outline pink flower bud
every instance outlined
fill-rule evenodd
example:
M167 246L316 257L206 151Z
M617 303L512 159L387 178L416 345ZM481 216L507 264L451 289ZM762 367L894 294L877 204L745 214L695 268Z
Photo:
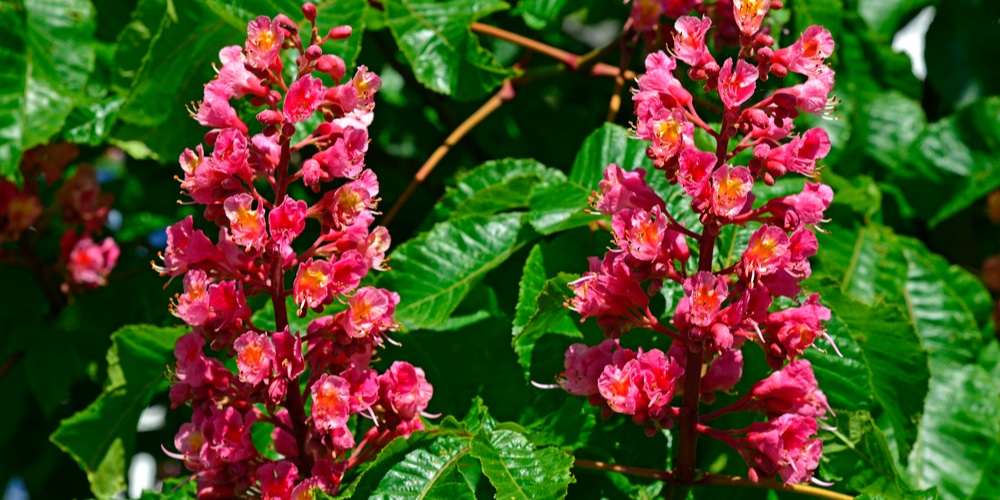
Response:
M314 3L310 2L306 2L302 7L302 12L304 16L308 21L313 22L316 20L317 13L317 9Z
M328 33L327 38L333 40L341 40L346 39L350 37L352 33L352 27L344 25L331 28Z

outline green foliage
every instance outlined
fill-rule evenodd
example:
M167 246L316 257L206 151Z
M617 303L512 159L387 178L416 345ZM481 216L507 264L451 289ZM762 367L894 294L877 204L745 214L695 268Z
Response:
M163 368L172 362L174 342L186 331L182 328L164 328L142 325L133 325L119 330L112 335L113 344L108 353L108 379L103 392L90 406L62 422L51 438L54 443L72 456L87 474L93 493L100 498L109 497L125 490L127 466L134 446L134 431L140 415L154 395L166 389L168 382Z
M479 18L507 8L507 4L499 0L451 0L444 2L428 0L386 0L385 5L386 22L411 66L416 79L428 88L459 100L479 99L513 73L497 62L493 55L481 46L470 30L470 24Z

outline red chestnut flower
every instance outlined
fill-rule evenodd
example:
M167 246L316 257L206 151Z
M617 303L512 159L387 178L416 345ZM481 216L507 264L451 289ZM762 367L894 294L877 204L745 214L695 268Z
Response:
M379 191L378 179L364 164L380 78L362 66L344 83L345 63L335 55L323 55L322 43L350 36L350 27L334 28L330 37L319 37L316 27L301 29L283 14L274 18L260 17L249 23L245 45L222 48L217 78L204 87L204 98L192 111L193 118L210 129L204 142L180 154L181 190L203 209L204 220L218 229L205 233L190 216L167 228L167 246L155 268L162 276L183 277L183 291L171 304L171 312L192 328L176 344L170 396L173 407L188 403L193 409L192 421L181 426L174 441L174 453L197 477L199 498L307 498L315 487L335 495L346 471L374 458L392 439L425 428L421 419L434 393L422 370L407 363L397 363L381 375L369 365L397 324L392 317L400 297L389 290L358 286L371 270L383 270L390 239L385 227L371 228ZM77 283L102 285L119 252L111 239L99 244L86 237L70 242L67 257L71 276ZM335 302L346 304L346 311L315 317L304 332L289 326L287 299L298 314L319 313ZM272 425L271 438L281 460L263 457L250 439L253 425ZM248 305L247 296L262 294L269 298L275 322L264 328ZM294 197L291 185L298 182L322 194L312 202ZM294 72L283 71L285 50L299 51ZM292 142L298 129L320 117L300 142ZM306 3L302 12L315 24L316 6ZM334 86L329 88L313 73L318 71L331 77ZM304 158L301 166L290 164L292 156ZM314 242L301 241L305 234L316 235ZM231 100L244 98L249 103L236 106ZM219 354L207 355L205 345ZM253 110L245 116L236 110Z
M812 481L822 450L817 421L833 413L803 353L826 342L836 349L824 328L832 313L820 303L819 294L803 296L802 283L812 272L808 259L818 251L817 232L834 195L830 187L808 181L800 192L757 201L754 188L773 185L789 172L817 180L820 162L830 151L830 138L822 128L796 132L793 121L801 112L827 114L837 103L829 98L835 72L825 64L835 48L829 31L812 25L790 46L777 49L764 20L772 4L767 0L720 0L707 10L699 2L635 1L630 27L637 31L654 31L674 7L683 7L671 31L669 52L650 53L633 98L636 119L631 139L646 141L648 158L687 203L667 202L647 184L648 172L609 164L590 201L596 212L610 215L614 246L602 257L590 257L588 272L570 284L572 295L565 304L586 319L595 316L607 339L598 345L572 344L565 353L564 371L556 377L560 387L571 394L585 396L607 416L624 413L650 434L679 426L681 451L698 432L725 442L746 460L752 480L777 477L788 483ZM727 406L699 416L700 403L713 404L719 392L733 392L743 375L744 348L754 345L762 349L773 372ZM686 73L716 102L712 119L702 119L691 95L676 76L679 62L688 65ZM758 412L768 419L738 430L719 430L706 425L717 416L737 411ZM668 337L669 350L621 348L633 329L648 329ZM651 296L667 285L682 295L663 321L650 310ZM739 246L728 248L729 264L719 264L712 256L723 228ZM783 78L791 71L805 76L799 83L765 94L759 83ZM682 482L694 480L693 456L680 455L676 472ZM738 55L718 63L711 50L726 42L740 43ZM701 150L693 138L696 128L714 140L709 150ZM713 17L683 16L695 7ZM706 37L713 25L719 29L715 39ZM693 217L679 217L680 209L693 211Z

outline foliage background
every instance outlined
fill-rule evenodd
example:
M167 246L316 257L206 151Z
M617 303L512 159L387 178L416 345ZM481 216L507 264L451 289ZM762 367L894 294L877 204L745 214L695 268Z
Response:
M793 0L773 17L783 30L778 43L789 43L809 24L822 24L834 34L840 120L824 122L834 145L822 177L837 192L810 283L836 315L829 326L845 358L814 352L809 357L837 413L837 431L828 432L820 477L836 480L839 491L896 497L997 498L1000 492L1000 354L992 317L994 298L980 280L983 259L1000 251L989 194L1000 187L1000 76L994 60L1000 39L1000 3L989 0ZM110 230L124 250L110 286L63 302L51 301L34 278L19 268L0 266L0 359L11 362L0 381L5 410L0 413L0 485L19 477L34 498L108 496L123 489L129 458L139 450L158 456L160 476L179 476L183 468L160 453L184 418L171 410L162 429L135 433L139 412L149 404L166 404L162 374L178 331L165 306L180 284L164 285L147 264L164 245L163 228L191 211L178 204L176 155L201 140L202 128L188 117L183 105L199 98L222 45L240 43L248 18L283 12L300 18L294 0L4 0L0 5L5 24L0 53L0 174L15 179L23 151L54 140L81 144L81 161L95 163L122 219ZM404 299L397 317L409 330L392 354L424 366L436 392L430 410L474 422L485 411L472 400L478 395L492 416L538 447L541 471L568 469L545 446L573 450L577 457L664 470L670 466L671 440L664 434L650 439L624 419L603 420L577 398L532 388L526 380L549 382L560 370L562 350L576 338L600 335L589 324L579 324L560 307L565 283L608 244L608 234L590 230L585 198L609 161L633 168L645 163L642 147L624 137L631 113L627 102L612 124L603 124L615 82L576 74L535 53L526 71L539 75L456 145L388 227L394 239L393 269L378 284L398 290ZM400 196L414 174L444 138L494 92L524 52L511 43L472 34L467 28L476 19L582 55L594 48L585 37L612 39L628 14L628 7L613 1L527 0L509 5L496 0L386 0L379 11L363 0L336 0L320 3L319 25L351 24L356 33L336 49L349 63L365 63L383 77L368 162L382 179L383 211ZM657 497L665 491L654 481L576 468L570 497ZM889 47L894 34L927 5L937 10L926 36L926 80L914 78L909 58ZM703 439L699 467L714 472L745 474L740 458ZM422 15L451 42L421 48ZM385 458L384 469L417 447L445 446L428 437ZM497 482L465 478L479 496L491 497ZM753 490L725 490L736 497L787 496ZM109 144L128 153L124 164L107 160ZM763 373L763 361L749 358L746 380ZM747 235L736 231L721 242L732 249ZM362 475L359 493L381 487ZM707 499L721 490L698 488L693 495ZM675 298L668 286L663 302L667 311ZM627 65L641 70L638 53Z

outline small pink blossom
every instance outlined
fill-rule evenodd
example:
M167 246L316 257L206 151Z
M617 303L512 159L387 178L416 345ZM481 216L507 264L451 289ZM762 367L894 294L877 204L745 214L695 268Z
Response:
M426 380L424 371L406 362L396 360L386 372L379 377L380 397L402 421L411 420L425 410L433 394L433 388Z
M675 23L674 46L673 50L678 59L694 67L700 67L711 62L715 62L706 45L706 35L712 24L711 18L704 16L700 19L690 16L684 16L677 19Z
M269 228L270 234L272 239L281 246L290 245L295 238L301 234L305 227L305 221L308 205L305 201L295 200L286 195L282 202L277 206L268 214Z
M709 327L714 323L723 302L728 296L728 286L724 280L709 272L700 271L684 281L683 288L685 295L681 300L685 302L684 306L678 305L677 311L687 310L690 324L702 327Z
M636 208L648 211L657 205L661 209L665 209L665 203L645 181L647 173L644 169L638 168L632 171L626 171L615 164L611 164L603 171L603 179L599 183L599 190L594 193L595 197L593 201L595 208L600 212L611 215L625 209Z
M788 250L789 240L787 234L778 227L765 225L754 232L749 241L747 247L742 256L740 264L744 276L751 277L763 276L775 273L789 262L790 256Z
M311 394L313 399L311 414L314 426L321 431L328 433L344 427L351 415L350 409L351 401L350 383L342 377L336 375L324 374L312 385Z
M362 287L348 301L348 308L341 318L341 325L350 337L359 338L378 335L390 329L395 325L392 316L399 301L399 295L389 291L372 287Z
M116 265L120 253L119 248L113 239L109 237L104 239L100 245L96 244L89 236L77 241L68 255L67 267L72 283L89 287L99 287L107 284L107 278Z
M599 394L598 381L606 366L612 363L612 354L618 347L618 341L613 339L607 339L592 348L580 343L573 344L566 350L564 364L565 369L558 379L559 385L567 392L574 395L587 396Z
M755 84L759 74L757 68L742 59L738 60L734 71L732 59L727 59L724 63L719 74L718 91L724 105L727 110L737 109L751 98L755 90ZM754 0L744 0L749 2Z
M812 478L822 452L822 440L810 437L816 435L817 425L814 419L791 414L784 414L774 420L756 423L747 428L747 433L739 450L751 469L750 478L755 481L761 478L771 478L777 473L784 482L792 484L805 482Z
M258 209L253 209L254 198L248 193L240 193L227 198L224 203L225 212L230 224L230 229L234 242L250 249L262 249L266 235L265 216L263 208L258 200Z
M247 63L252 67L258 69L279 69L281 63L279 55L284 39L284 31L278 27L278 23L265 16L260 16L248 24L246 45Z
M294 464L288 461L282 461L275 463L266 463L257 468L255 475L260 484L261 500L282 500L291 498L295 483L299 479L298 471Z
M184 293L178 296L177 305L173 313L192 326L204 325L210 318L211 312L209 289L211 282L205 272L201 270L191 270L184 276Z
M246 332L235 341L234 345L237 355L237 362L240 380L251 385L255 386L271 375L271 369L275 359L274 347L269 338L265 335L252 332Z
M814 418L823 418L827 411L831 411L825 395L819 390L811 364L806 360L795 360L790 363L780 370L774 372L766 378L756 383L751 389L753 400L751 408L766 414L771 418L786 414L794 414Z
M746 36L752 36L759 31L763 20L770 8L770 0L733 0L734 11L736 22L739 27L742 34Z
M712 212L719 217L732 218L743 212L751 198L750 192L753 186L752 176L750 170L742 166L732 167L727 164L713 172L712 179Z
M292 83L286 95L283 107L283 112L286 120L290 123L297 123L303 121L313 114L323 101L326 92L321 79L306 75Z
M638 411L645 410L649 403L648 399L642 389L643 378L640 372L639 362L632 360L621 366L609 365L605 367L598 381L599 392L613 411L628 415L635 415Z

